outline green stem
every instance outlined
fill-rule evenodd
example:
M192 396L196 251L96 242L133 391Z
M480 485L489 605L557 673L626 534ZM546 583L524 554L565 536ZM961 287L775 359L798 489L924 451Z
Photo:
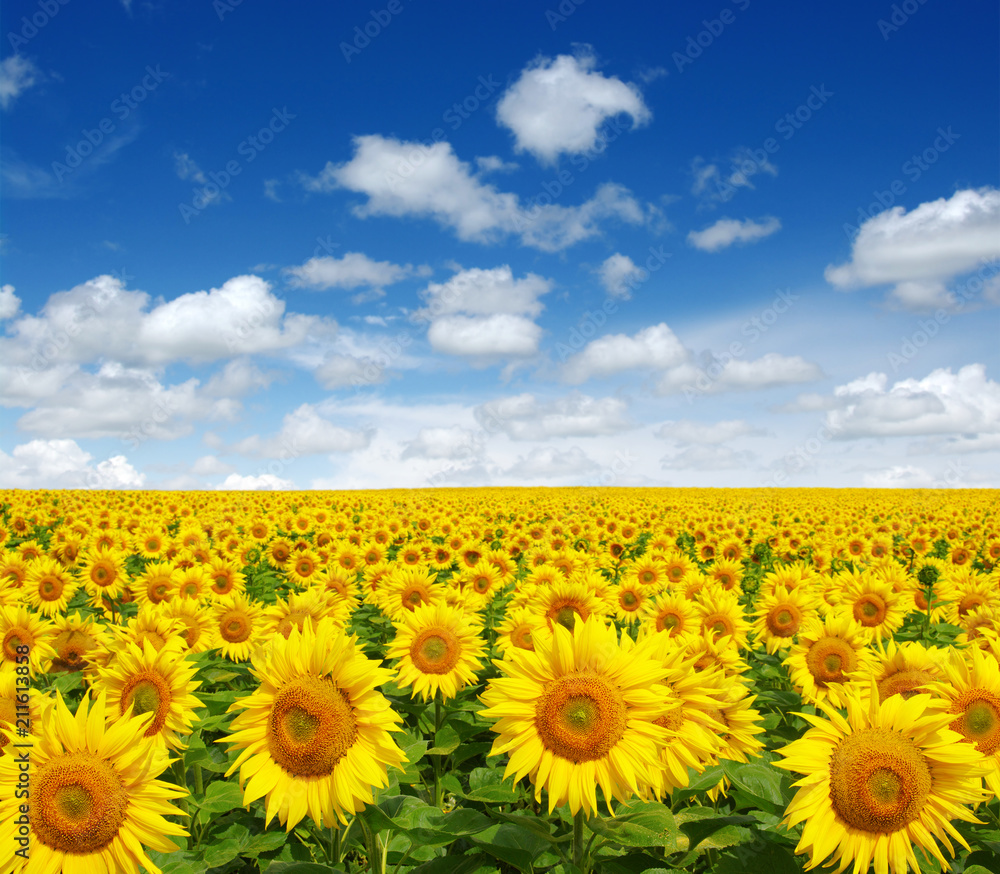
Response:
M434 805L440 809L443 802L443 788L441 782L443 759L443 755L435 755L433 763L434 773ZM436 745L436 736L441 727L442 719L442 694L439 689L435 695L434 704L434 737L433 741Z
M199 797L203 796L204 790L202 769L199 764L194 764L193 768L195 795Z
M584 844L583 839L585 830L584 826L585 820L585 814L581 807L574 816L573 825L573 864L584 874L589 874L589 867L585 867L584 861L585 855Z

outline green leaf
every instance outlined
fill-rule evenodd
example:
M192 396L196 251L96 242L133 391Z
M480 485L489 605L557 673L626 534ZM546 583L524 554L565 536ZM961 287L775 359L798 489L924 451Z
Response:
M272 862L265 870L266 874L337 874L337 870L329 866L311 862Z
M517 801L521 796L512 780L504 780L500 769L476 768L469 775L469 792L464 794L465 799L490 803L512 803Z
M239 808L243 808L243 792L235 782L218 780L208 785L204 800L198 802L199 809L198 820L204 822L211 818L212 814L223 813Z
M689 837L689 852L704 841L712 848L725 847L751 840L753 836L749 833L744 835L735 830L724 835L717 835L721 830L729 826L742 826L758 823L754 817L741 815L721 816L709 808L689 808L678 813L677 820L681 830ZM712 836L716 836L715 840L709 842L705 840Z
M488 753L492 747L492 742L488 741L486 742L464 743L452 753L452 765L456 767L469 759L479 755Z
M220 866L225 864L238 856L240 851L240 844L238 840L234 838L221 841L212 841L209 846L204 849L203 854L204 865L208 868Z
M447 755L451 753L459 746L460 738L455 729L450 726L444 726L435 734L434 741L434 746L426 750L426 755Z
M749 870L765 871L769 874L801 874L802 866L796 859L789 848L769 843L764 849L757 846L742 848L738 848L734 851L727 851L712 868L713 874L744 874Z
M787 805L782 783L782 775L774 768L766 764L726 762L724 766L725 772L735 786L739 789L760 807L770 813L782 812Z
M615 818L605 818L598 815L587 820L587 826L596 833L620 845L635 847L664 847L670 852L677 850L678 829L676 820L667 807L657 802L643 802L622 807Z
M661 866L663 860L641 853L632 853L623 856L607 859L601 859L601 870L610 874L684 874L673 868L668 869Z
M472 874L484 867L482 857L478 855L466 856L459 858L451 855L436 858L411 869L408 874Z
M522 872L532 872L535 859L549 849L549 843L532 832L511 823L503 823L476 835L471 836L470 840L485 852L513 866Z
M281 847L286 841L288 837L284 831L265 831L265 832L253 835L248 838L241 849L241 854L246 856L255 857L261 853L275 850Z
M974 864L965 868L965 874L995 874L992 872L983 866L978 864Z

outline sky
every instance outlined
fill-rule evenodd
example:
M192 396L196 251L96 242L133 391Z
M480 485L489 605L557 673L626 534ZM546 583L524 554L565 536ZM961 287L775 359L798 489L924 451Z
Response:
M916 0L809 5L747 0L651 4L594 0L465 3L394 0L292 5L247 1L9 0L0 26L0 488L343 489L479 486L876 487L1000 488L1000 12L994 4Z

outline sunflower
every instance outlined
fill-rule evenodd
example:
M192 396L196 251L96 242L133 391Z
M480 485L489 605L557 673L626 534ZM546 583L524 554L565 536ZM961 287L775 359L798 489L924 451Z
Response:
M772 594L765 594L758 599L753 630L759 643L762 639L768 653L773 654L790 646L799 630L806 621L818 615L819 603L818 596L808 585L789 590L778 586Z
M954 856L952 837L968 850L968 845L951 823L955 820L976 822L966 804L976 804L984 798L979 777L986 771L981 755L948 726L954 717L944 711L946 705L923 693L908 699L895 695L879 703L877 691L872 689L866 703L856 689L845 691L846 718L824 701L817 705L827 717L799 714L813 726L802 737L777 751L784 759L773 762L777 767L807 775L792 785L800 788L786 809L784 824L789 828L805 822L796 852L810 854L809 869L825 862L841 872L853 863L855 872L867 871L873 862L877 874L906 874L908 868L923 870L912 846L915 842L927 856L933 855L944 869L949 866L935 838Z
M124 625L110 625L106 627L118 638L112 647L112 655L126 642L131 641L141 646L146 639L158 650L170 640L184 634L184 624L168 612L168 606L160 607L150 604L140 608L136 616L126 621Z
M711 633L715 640L729 638L734 646L745 650L748 646L748 634L750 626L745 617L737 595L724 589L706 586L700 593L694 607L695 617L703 632Z
M534 651L534 636L538 634L543 630L548 630L544 623L540 624L539 618L525 607L509 607L504 612L503 618L496 628L497 635L496 646L501 652L506 653L511 647Z
M890 638L901 626L905 617L902 597L893 591L891 584L870 573L864 572L856 575L842 574L834 578L843 582L843 598L840 610L849 612L862 627L862 635L869 644L880 638Z
M563 579L559 573L558 581L549 586L540 586L527 606L544 622L551 628L557 623L571 629L577 621L585 621L592 616L605 617L606 605L589 584L591 574L585 573L580 575L576 574L568 580Z
M642 607L641 621L658 632L665 632L671 636L682 635L695 631L698 622L692 602L682 596L665 593L650 598Z
M242 593L220 597L211 604L213 615L213 639L212 648L218 648L223 656L231 661L237 662L248 660L255 648L261 644L261 634L264 622L262 609Z
M645 590L647 595L655 594L661 591L666 582L665 570L662 561L647 555L637 558L627 569L626 580L630 583L637 584Z
M131 582L130 586L134 592L136 601L140 606L155 605L167 602L175 595L179 579L179 572L171 562L154 562L147 565L143 573Z
M793 684L805 700L814 703L830 699L835 706L842 702L844 686L851 682L851 676L856 671L869 669L873 657L866 646L862 628L848 612L828 617L825 621L811 620L800 632L798 639L783 662Z
M659 761L659 750L671 736L668 730L655 722L673 707L664 700L660 683L668 671L654 656L649 643L620 646L614 626L606 626L599 616L576 623L573 633L556 622L552 634L535 637L535 651L510 649L503 660L494 662L504 675L491 680L480 698L486 706L480 715L496 721L491 729L498 734L489 755L510 754L504 776L513 775L515 782L527 775L534 784L536 801L546 789L549 812L568 802L572 815L581 809L589 815L597 812L596 786L601 786L606 804L649 793L662 794L665 784L663 769L649 766Z
M984 607L995 612L1000 611L1000 595L995 578L990 575L979 573L968 567L948 568L940 587L940 596L946 601L945 614L948 622L954 625L960 625L964 617L971 611Z
M230 711L241 710L232 722L230 735L221 740L241 750L226 776L239 769L245 805L265 796L266 824L276 815L289 832L307 814L321 827L347 822L345 814L361 811L372 799L372 787L387 787L387 767L401 767L406 759L389 732L399 731L400 718L377 688L391 679L391 672L365 657L354 636L347 637L326 620L313 627L310 620L301 632L294 630L287 639L277 636L268 646L254 654L252 672L261 683L257 690L231 704Z
M12 606L0 607L0 648L0 669L7 669L18 665L18 647L28 646L29 650L29 675L33 677L42 672L43 664L55 657L56 653L51 644L55 633L55 624L33 612L25 605Z
M485 609L499 593L502 586L502 575L493 565L481 560L477 565L459 574L457 580L472 610L477 611Z
M0 583L13 588L23 587L30 569L30 563L17 552L7 552L0 555Z
M315 551L310 549L297 552L289 562L286 569L289 582L296 586L307 586L319 571L322 563L320 557Z
M58 615L54 620L53 636L51 643L56 652L48 668L49 672L68 672L83 671L88 674L107 663L112 639L109 633L99 624L90 617L85 619L77 612L69 616Z
M1000 796L1000 665L995 658L977 647L962 651L952 651L950 661L944 665L945 683L934 688L934 692L949 702L948 713L954 718L950 726L983 755L990 768L984 778L991 792Z
M738 560L725 559L716 561L709 570L709 577L728 591L734 590L739 586L744 574L742 563Z
M287 600L279 598L277 602L265 610L261 634L266 639L278 633L286 639L294 628L301 631L307 618L317 623L324 618L333 618L332 599L336 597L336 593L316 588L312 588L300 593L294 591L290 592ZM344 615L338 615L336 624L342 628L344 624Z
M627 579L617 585L612 587L611 596L615 605L614 616L619 620L630 625L638 622L641 617L644 604L650 597L650 591L633 580Z
M437 581L436 574L424 565L413 567L397 566L384 579L384 585L377 590L380 608L394 621L398 621L405 613L413 611L416 607L437 603L444 598L445 586Z
M168 836L186 836L186 830L163 816L183 813L168 801L188 795L186 790L155 778L168 766L168 760L160 746L138 739L145 729L150 716L143 715L115 720L104 695L83 698L74 717L58 692L55 702L46 714L44 729L31 739L29 833L25 836L17 819L23 808L13 792L4 793L0 801L0 842L5 847L30 847L30 860L25 864L17 857L8 857L6 871L71 872L138 872L138 865L155 874L161 871L145 853L144 845L161 852L173 852L178 847ZM0 757L0 783L12 787L18 782L18 763L12 755Z
M142 557L148 559L158 559L162 557L168 546L168 538L159 530L152 528L145 528L136 534L133 545L134 550Z
M429 700L439 692L444 700L454 697L461 688L476 682L476 671L481 669L485 646L482 636L483 628L481 622L443 604L420 606L404 616L396 623L396 635L386 654L387 659L398 659L396 684L402 688L411 687L413 696L420 695L423 700Z
M212 647L213 639L213 622L211 609L190 598L175 598L162 609L166 616L176 621L180 637L190 653L195 654L206 651Z
M245 593L245 577L237 563L230 559L216 555L208 562L207 569L211 579L209 595L214 598L225 595Z
M935 693L930 687L942 682L945 653L936 647L926 647L915 641L898 643L893 640L877 643L870 663L853 678L857 679L863 696L867 691L873 679L881 702L896 694L908 699L921 692Z
M292 558L293 548L292 544L285 538L279 538L270 542L265 551L267 559L272 566L279 569L283 569L289 560Z
M681 552L676 549L664 556L664 566L663 570L669 585L675 588L683 586L691 575L697 571L697 565Z
M121 593L121 588L127 577L124 553L113 547L91 551L84 557L81 568L84 587L91 597L91 603L100 609L102 595L115 599Z
M76 592L78 584L72 575L58 562L50 558L43 557L32 563L22 591L24 601L39 611L42 615L50 617L65 610L68 602Z
M4 750L11 742L10 738L4 733L5 729L15 734L17 727L23 728L25 719L29 727L41 721L51 700L45 696L36 688L27 688L27 694L24 686L17 685L18 675L14 669L0 669L0 756L4 756ZM24 743L22 738L18 743ZM18 720L22 721L18 727ZM6 751L13 752L13 748Z

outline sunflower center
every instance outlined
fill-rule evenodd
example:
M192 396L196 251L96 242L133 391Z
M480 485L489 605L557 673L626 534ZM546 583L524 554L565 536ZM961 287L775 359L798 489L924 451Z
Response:
M901 733L878 727L873 727L859 731L844 738L834 751L830 760L830 789L832 806L839 816L851 826L865 832L888 834L898 831L917 818L932 788L932 776L926 761L915 744Z
M639 600L635 594L629 591L627 591L622 594L620 601L622 608L628 611L633 611L639 606Z
M880 701L884 701L893 695L900 695L906 700L921 692L919 687L935 681L935 676L926 670L912 669L910 670L900 671L878 682Z
M7 631L3 639L2 647L5 658L9 660L11 664L17 664L17 655L16 647L21 646L32 646L34 642L32 636L26 629L14 627Z
M627 719L627 709L621 692L607 678L591 673L581 673L557 678L547 684L535 708L535 724L543 745L557 755L576 763L601 759L618 743L625 731Z
M458 662L461 652L461 645L459 639L450 629L440 626L432 626L421 631L411 644L410 653L414 666L424 674L445 674L451 671Z
M644 570L639 575L639 580L642 585L650 585L656 581L656 576L654 572L650 570Z
M715 612L710 614L704 618L702 625L705 630L712 632L714 641L723 636L733 634L735 629L734 624L731 617L721 613Z
M682 626L682 622L681 617L676 613L671 612L660 615L657 619L657 631L666 631L672 634L674 631Z
M222 638L229 643L239 643L245 641L250 636L251 626L246 615L242 612L233 610L226 613L222 619L219 626Z
M39 593L42 599L49 601L58 600L62 595L64 587L63 583L58 577L52 576L46 576L41 581L39 585Z
M312 676L302 676L287 683L276 693L268 720L267 739L270 754L277 764L292 775L304 777L330 775L337 763L356 742L358 731L353 709L346 695L331 679Z
M40 841L55 851L84 855L99 852L114 840L126 818L129 799L119 777L108 763L85 751L77 751L56 757L41 765L31 781L30 791L32 802L29 815L32 829Z
M582 616L578 608L571 604L563 603L555 605L547 611L547 618L572 631L575 625L577 618Z
M953 702L950 712L961 714L951 725L952 729L958 731L970 742L975 744L978 750L986 756L992 756L1000 747L1000 697L985 689L978 688L969 690L961 695Z
M884 623L887 607L885 601L875 593L866 593L858 598L853 605L853 614L855 619L865 627L875 627Z
M430 600L427 592L420 588L410 588L403 591L402 603L405 608L412 611L417 607Z
M986 603L986 599L982 596L978 594L968 594L961 601L958 608L958 612L960 616L965 616L972 610L982 606Z
M769 611L765 618L766 625L771 634L778 637L793 637L799 629L802 616L797 607L791 604L782 604Z
M171 698L170 686L164 677L154 671L143 670L128 679L123 687L120 699L120 711L123 715L131 704L135 715L150 713L155 714L144 732L144 737L151 737L160 732L164 725L170 708Z
M857 668L857 656L853 648L844 640L834 637L826 637L819 640L811 646L806 656L807 666L818 686L825 687L832 682L844 682L844 674Z
M528 625L521 625L513 630L510 635L511 643L517 648L534 651L534 647L532 633L532 628Z

